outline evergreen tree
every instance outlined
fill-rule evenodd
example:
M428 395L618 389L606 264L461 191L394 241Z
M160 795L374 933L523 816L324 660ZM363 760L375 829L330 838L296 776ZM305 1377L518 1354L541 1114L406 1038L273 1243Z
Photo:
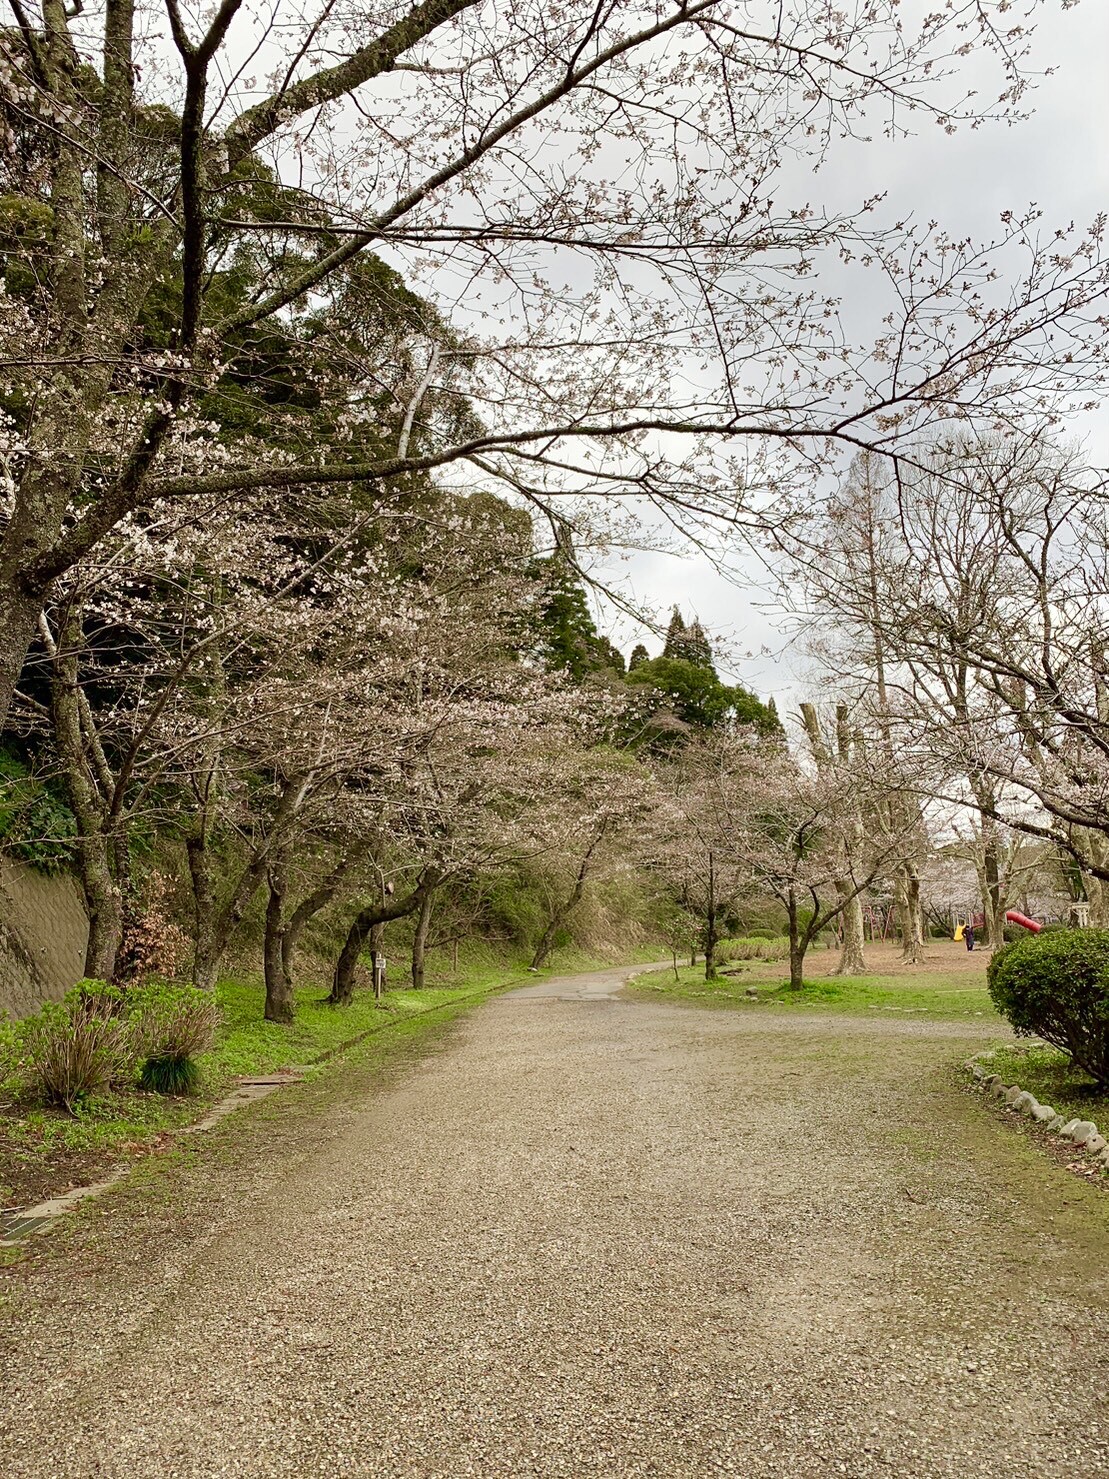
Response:
M544 599L539 615L539 650L546 663L553 669L566 671L578 682L588 674L608 670L623 676L625 666L623 656L610 640L598 632L590 610L585 589L576 571L562 556L556 555L538 562L538 572L544 583Z
M750 725L767 735L780 733L780 724L776 716L744 687L724 685L713 669L679 658L669 658L664 655L638 664L628 675L627 684L655 690L661 710L668 710L680 724L695 729L712 729L729 724Z
M647 648L641 643L635 646L631 653L628 663L628 673L633 671L642 664L649 661L649 654Z
M695 619L691 626L687 627L682 640L683 646L682 656L688 661L715 674L716 670L710 642L699 620Z
M662 657L689 663L715 674L715 666L710 642L699 620L695 619L691 625L686 626L679 607L675 606L670 620Z
M685 657L683 644L686 631L686 627L679 608L675 605L673 609L662 654L663 658L681 659Z

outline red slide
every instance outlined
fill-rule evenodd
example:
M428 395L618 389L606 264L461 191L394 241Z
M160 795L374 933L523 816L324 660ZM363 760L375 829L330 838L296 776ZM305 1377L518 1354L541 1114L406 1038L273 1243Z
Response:
M1033 933L1039 933L1042 927L1041 923L1028 917L1017 911L1006 911L1005 918L1007 922L1021 926Z

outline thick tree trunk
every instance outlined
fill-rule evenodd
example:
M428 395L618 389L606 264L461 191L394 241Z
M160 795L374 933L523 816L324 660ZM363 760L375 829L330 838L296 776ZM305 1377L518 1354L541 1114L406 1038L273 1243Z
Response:
M908 862L898 868L895 885L895 899L902 946L901 959L907 963L919 963L924 959L923 918L919 875L914 863Z
M89 913L89 941L84 949L84 974L94 981L112 981L123 932L123 902L107 869L96 868L96 880L90 883L90 868L83 864L84 896Z
M804 985L804 979L803 975L805 954L804 943L791 940L790 951L790 989L800 991Z
M374 911L363 911L352 924L337 961L331 990L327 1000L333 1006L349 1006L353 1000L356 968L361 951L369 932L369 923L363 924L365 913Z
M37 624L42 602L42 593L23 591L17 575L5 565L0 565L0 715L7 716L30 649L35 639Z
M864 919L861 895L857 892L851 895L852 884L845 880L836 880L837 895L843 901L840 913L842 925L842 938L839 959L834 974L842 976L854 976L866 974L867 968L864 951Z
M427 942L432 913L433 892L428 890L421 903L413 938L412 953L412 981L414 989L423 990L425 983L425 966Z

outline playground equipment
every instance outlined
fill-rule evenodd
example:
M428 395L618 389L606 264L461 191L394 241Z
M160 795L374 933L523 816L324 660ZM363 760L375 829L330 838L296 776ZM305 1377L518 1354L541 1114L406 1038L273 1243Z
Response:
M1006 912L1005 917L1007 922L1020 926L1035 934L1039 933L1042 928L1041 923L1024 915L1018 911L1012 910Z

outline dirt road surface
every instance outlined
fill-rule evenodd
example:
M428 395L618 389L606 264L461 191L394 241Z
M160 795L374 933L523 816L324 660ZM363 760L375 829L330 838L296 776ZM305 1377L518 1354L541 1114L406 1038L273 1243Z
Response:
M0 1474L127 1479L558 1476L990 1476L1012 1479L1109 1474L1109 1199L1062 1169L961 1087L952 1069L991 1029L964 1023L671 1006L617 995L624 971L547 982L492 1000L391 1070L356 1061L330 1081L274 1096L171 1164L158 1164L85 1215L34 1268L11 1274L1 1317Z

